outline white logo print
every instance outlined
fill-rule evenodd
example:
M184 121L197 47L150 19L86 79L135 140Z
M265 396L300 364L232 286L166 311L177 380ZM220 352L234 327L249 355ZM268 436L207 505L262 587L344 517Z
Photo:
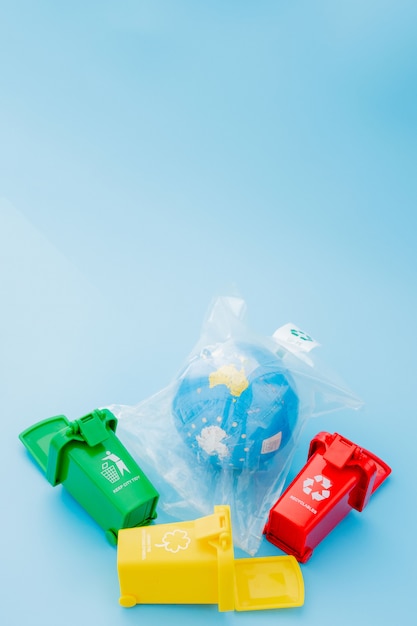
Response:
M303 492L308 495L311 495L312 500L320 501L329 498L330 494L330 489L332 485L331 481L327 478L321 475L317 475L312 478L306 478L303 482ZM312 490L316 483L321 490Z
M125 472L130 473L130 471L122 459L109 451L106 451L106 456L102 458L102 469L101 474L112 484L118 481L123 477Z
M155 547L163 548L169 552L176 553L180 550L186 550L190 544L191 540L186 531L178 529L172 531L166 532L162 538L162 544L155 544Z

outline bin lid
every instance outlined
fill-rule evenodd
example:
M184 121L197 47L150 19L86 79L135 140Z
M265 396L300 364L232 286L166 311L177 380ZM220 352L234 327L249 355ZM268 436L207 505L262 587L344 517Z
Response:
M294 556L286 556L235 559L235 609L239 611L286 608L302 606L304 602L304 583L300 567Z
M230 515L230 507L226 505L219 505L214 507L214 514L195 520L196 539L208 541L217 548L218 576L218 606L220 611L236 610L241 611L297 607L304 603L304 583L300 567L296 559L290 555L272 557L246 558L234 558L232 530Z
M356 489L352 492L349 503L355 510L362 511L367 504L370 497L379 487L391 473L391 468L381 459L373 453L359 446L348 439L337 433L320 432L311 440L309 449L308 458L312 457L316 453L322 455L326 463L341 471L345 469L354 467L358 472L358 481Z
M97 409L79 419L71 422L63 415L52 417L34 424L20 434L19 438L46 475L49 482L55 486L61 482L60 476L63 452L68 444L75 441L81 441L91 448L109 438L109 433L116 430L117 420L113 414L107 409Z
M50 443L53 437L62 429L69 426L70 423L65 416L60 415L55 417L49 418L39 422L33 425L21 433L20 432L19 438L25 446L33 458L38 464L45 474L47 470Z

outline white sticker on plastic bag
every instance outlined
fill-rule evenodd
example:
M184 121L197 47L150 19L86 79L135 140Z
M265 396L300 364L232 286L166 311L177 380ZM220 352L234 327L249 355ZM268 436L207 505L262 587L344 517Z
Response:
M267 439L263 440L262 444L261 453L262 454L266 454L272 452L274 452L278 450L281 444L282 436L282 432L280 432L275 435Z
M278 342L282 342L295 348L297 352L303 352L308 353L314 348L320 345L320 344L304 331L292 323L289 323L277 329L273 334L273 336Z

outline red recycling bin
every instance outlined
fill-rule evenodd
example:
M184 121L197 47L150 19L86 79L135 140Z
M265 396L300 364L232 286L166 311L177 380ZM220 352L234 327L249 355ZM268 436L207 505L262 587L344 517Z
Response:
M362 512L371 495L391 473L390 467L379 458L338 434L330 434L322 431L310 443L307 463L271 509L263 532L269 541L287 553L295 556L297 560L304 563L309 559L314 549L319 543L349 512L352 508Z

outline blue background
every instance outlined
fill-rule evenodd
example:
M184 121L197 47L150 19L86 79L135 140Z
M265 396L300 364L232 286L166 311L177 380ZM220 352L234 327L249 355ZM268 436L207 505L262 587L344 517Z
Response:
M0 622L9 626L71 624L189 624L329 624L413 623L415 575L416 324L417 6L413 0L345 1L145 1L37 2L0 2L0 321L1 460L2 466ZM119 607L115 550L106 544L102 532L59 486L53 490L29 459L17 435L34 422L61 413L74 420L97 406L141 401L170 382L198 338L203 318L212 297L236 291L246 299L251 328L266 335L290 320L321 342L321 357L366 403L358 412L346 410L308 422L288 479L302 467L311 437L321 430L336 431L375 453L392 466L392 475L361 514L352 512L319 546L304 568L306 604L298 609L249 613L218 613L216 606L157 606ZM280 554L265 541L259 554Z

